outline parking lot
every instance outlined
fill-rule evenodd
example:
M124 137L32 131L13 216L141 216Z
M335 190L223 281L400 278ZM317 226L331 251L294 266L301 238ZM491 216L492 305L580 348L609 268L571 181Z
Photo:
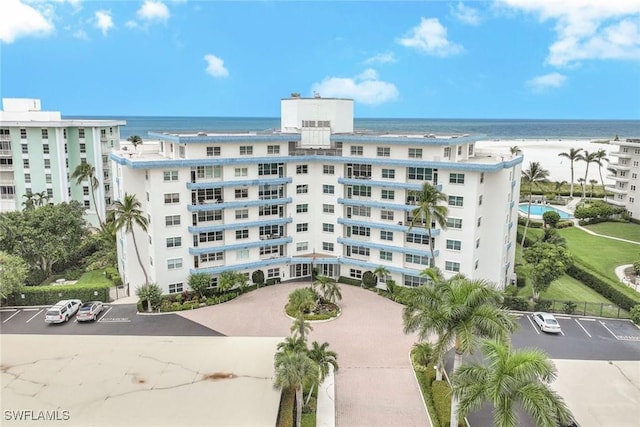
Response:
M136 304L106 304L104 309L95 322L77 322L74 315L67 323L55 324L47 324L44 320L47 307L0 308L0 332L4 334L40 334L115 335L179 336L218 336L222 334L172 313L157 315L136 314Z

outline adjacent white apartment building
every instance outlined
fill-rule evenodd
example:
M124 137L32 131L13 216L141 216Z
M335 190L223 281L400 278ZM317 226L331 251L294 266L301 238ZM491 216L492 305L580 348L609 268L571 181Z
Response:
M120 199L127 193L136 195L149 222L148 235L135 228L139 251L151 281L160 285L166 294L188 289L188 275L199 272L211 274L213 287L223 271L232 270L249 274L260 268L267 278L286 280L309 277L313 267L323 276L361 278L364 272L384 266L398 285L415 286L426 280L419 273L433 264L449 277L459 272L470 278L482 278L504 286L513 278L517 215L522 157L503 157L475 150L475 136L441 136L400 132L366 133L354 131L352 99L294 97L281 100L281 130L269 132L150 132L149 137L160 141L154 145L147 142L136 150L126 146L112 152L115 198ZM447 229L431 224L432 242L422 223L408 230L416 195L426 181L446 194L449 212ZM136 256L131 234L121 232L118 237L118 267L125 282L136 288L145 281Z
M631 217L640 219L640 138L625 138L627 139L609 142L613 145L617 145L619 149L615 152L610 152L609 155L617 157L617 161L609 163L609 167L616 172L606 177L616 182L612 185L607 185L606 189L613 193L613 198L608 200L609 203L626 208Z
M98 225L96 211L104 220L107 207L112 203L112 189L108 155L111 149L119 147L120 136L118 128L127 122L116 120L63 120L59 111L42 111L40 99L14 98L3 98L0 114L0 212L19 210L23 209L27 194L42 195L47 202L52 203L67 202L75 199L85 206L87 220L94 225ZM95 167L95 174L100 184L95 191L96 205L95 207L90 194L89 182L85 181L78 186L71 177L78 164L87 162Z

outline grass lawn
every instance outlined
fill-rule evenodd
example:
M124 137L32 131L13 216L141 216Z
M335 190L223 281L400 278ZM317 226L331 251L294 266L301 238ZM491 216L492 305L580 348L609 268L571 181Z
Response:
M580 302L609 303L611 302L601 295L573 278L565 274L550 285L549 289L541 294L541 298L547 300L569 301ZM528 298L532 296L532 289L530 283L526 283L528 284L517 293L519 297Z
M586 226L586 228L596 233L621 238L633 241L640 243L640 224L613 222L606 222ZM638 251L640 253L640 245L637 245Z
M76 284L101 284L114 285L111 281L107 279L104 273L104 270L94 270L96 271L85 272L80 278Z

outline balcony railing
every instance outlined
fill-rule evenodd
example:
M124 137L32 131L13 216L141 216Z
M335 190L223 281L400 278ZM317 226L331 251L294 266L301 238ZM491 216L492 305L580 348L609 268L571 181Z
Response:
M307 149L297 149L289 152L289 155L294 156L342 156L342 149L315 149L309 148Z

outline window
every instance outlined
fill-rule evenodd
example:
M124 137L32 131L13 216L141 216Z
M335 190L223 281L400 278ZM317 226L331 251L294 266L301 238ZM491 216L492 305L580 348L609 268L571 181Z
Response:
M308 242L297 242L296 245L296 251L299 252L308 251Z
M42 139L48 139L48 129L42 129L41 132Z
M479 206L482 205L483 196L481 194L478 199L478 202Z
M267 269L267 278L273 278L280 277L280 269L278 268L269 268L271 269Z
M264 164L260 163L259 165L258 163L258 174L259 176L268 175L277 175L279 174L278 169L278 163L268 163Z
M49 188L45 191L47 191L47 196L49 199L53 198L53 189ZM87 202L88 204L88 201L84 201ZM86 203L85 204L86 206Z
M80 149L80 153L86 153L86 143L80 143L79 146Z
M445 271L455 272L459 272L460 270L460 263L451 261L445 261Z
M267 148L267 153L270 154L279 154L280 152L280 146L278 145L268 145Z
M334 232L334 224L324 223L323 222L322 227L323 232L327 232L332 233Z
M46 169L50 169L51 167L51 163L50 159L44 159L44 166Z
M362 270L352 269L350 269L350 277L358 279L362 279Z
M451 173L449 175L449 183L456 184L464 184L465 178L465 174Z
M389 241L393 241L393 232L389 231L380 231L380 239L382 240Z
M269 205L267 206L260 206L259 209L259 216L263 216L278 215L278 205Z
M371 208L369 207L363 207L356 206L352 207L352 216L370 217L371 213Z
M461 250L461 241L457 240L453 240L447 239L446 242L446 248L450 250L454 250L459 251Z
M23 139L27 139L27 134L26 129L22 128L24 129L20 129L20 138ZM66 132L66 129L65 130Z
M85 129L83 128L79 128L78 131L78 137L81 138L85 138Z
M411 233L407 233L406 236L406 242L427 245L429 244L429 239L428 235L424 234Z
M449 159L451 155L451 147L444 147L443 152L443 157Z
M296 193L299 194L307 194L308 192L308 185L304 184L306 185L297 185L296 188Z
M278 245L272 245L270 246L261 247L260 250L260 255L266 255L273 254L280 255L280 246Z
M422 158L422 149L420 148L409 148L408 151L408 157L411 158Z
M247 229L242 229L240 230L236 230L235 232L236 240L248 239L249 237L249 230Z
M168 215L170 216L165 216L165 225L167 226L171 226L180 225L181 221L180 220L180 215Z
M406 275L404 275L404 285L408 287L417 287L428 283L428 279L425 277Z
M636 186L634 185L630 185L630 189L631 191L635 191L636 190Z
M181 269L183 265L183 261L182 258L175 258L171 259L167 259L167 269L171 270L176 269Z
M477 221L477 227L480 227L481 226L481 222L482 218L480 216Z
M379 256L380 260L392 261L392 252L388 251L383 251L382 249L379 253Z
M335 189L334 185L330 185L324 184L323 187L323 194L334 194L335 190Z
M458 218L447 218L447 227L450 228L457 229L461 229L462 227L462 219Z
M196 174L198 179L217 178L221 177L221 166L200 166L196 167Z
M352 226L351 229L351 234L359 236L363 236L368 237L370 236L370 227L360 226Z
M43 144L43 154L48 154L50 153L50 149L49 144Z
M462 146L457 146L457 155L460 156L462 155Z
M244 249L236 251L236 260L244 260L249 258L249 250L247 249Z
M405 261L409 263L419 264L422 265L429 265L429 258L428 256L424 256L412 254L405 254Z
M350 151L351 155L354 156L362 156L363 154L363 146L351 146Z
M469 144L468 149L468 156L472 156L474 152L474 144Z
M299 232L307 232L308 230L308 223L299 223L301 224L296 224L296 231Z
M26 144L21 144L21 152L24 154L28 154L28 145Z
M323 213L329 213L333 214L334 212L334 205L330 204L323 204Z
M308 172L308 165L304 164L306 165L297 165L296 168L296 174L307 174Z
M394 220L394 212L389 210L381 210L380 214L381 216L381 220Z
M253 153L253 146L240 146L239 149L240 155L252 155Z
M355 185L353 186L352 187L352 192L353 196L366 197L371 197L371 187L369 186L359 185Z
M207 210L203 211L198 211L197 216L198 223L199 222L219 221L222 220L222 210Z
M246 177L248 174L248 168L244 167L242 168L235 168L234 171L234 176L237 177Z
M211 232L199 233L198 238L201 243L207 242L218 241L222 241L223 239L223 235L222 231L214 231L216 232Z
M25 179L25 183L31 183L31 174L26 174L24 175Z
M461 196L448 196L448 205L451 206L463 206L463 197Z
M165 193L164 196L164 203L167 204L175 204L179 203L179 193Z
M483 183L484 181L484 173L483 171L480 175L480 183Z
M382 178L393 179L395 179L395 170L393 169L387 169L383 168L382 171Z
M183 283L174 283L168 285L169 293L172 294L178 293L182 293L184 288L183 285Z
M390 147L377 147L377 156L380 157L390 157Z
M181 237L168 237L170 238L166 238L166 247L169 248L176 247L180 247L181 245Z
M297 205L296 206L296 212L299 213L307 213L308 211L308 204L299 204Z
M335 166L333 165L323 165L323 174L332 175L336 174L335 173Z
M383 190L385 189L381 190L381 198L384 200L394 200L394 190Z
M50 174L45 174L45 181L47 184L51 184L52 182L52 175ZM88 187L87 189L87 194L88 192Z
M178 181L178 172L177 170L173 170L171 171L164 171L163 174L163 179L165 182L170 181Z
M84 200L84 206L86 209L90 209L90 201L88 200Z
M368 256L370 255L370 249L366 247L360 246L350 246L350 250L351 254L355 255Z
M201 254L200 257L200 262L222 261L224 258L224 252L212 252L214 253Z
M244 189L235 189L234 191L235 199L241 199L248 198L248 189L246 188L242 188Z
M429 181L433 179L433 174L434 170L432 168L414 167L409 167L407 175L408 175L408 179L415 180L429 180Z
M206 156L210 157L215 156L220 156L221 154L221 147L217 146L209 146L207 147L206 148Z
M329 242L322 242L322 247L323 251L329 252L333 252L334 250L334 244Z
M90 191L88 186L83 186L83 195L86 196L90 195ZM48 180L47 183L50 183L51 176L50 174L46 174Z
M479 248L480 243L480 239L477 239L476 242L476 249Z
M29 163L29 159L23 159L23 166L25 169L29 169L30 165Z
M249 209L241 209L235 211L235 218L238 219L247 219L249 215L248 210Z

